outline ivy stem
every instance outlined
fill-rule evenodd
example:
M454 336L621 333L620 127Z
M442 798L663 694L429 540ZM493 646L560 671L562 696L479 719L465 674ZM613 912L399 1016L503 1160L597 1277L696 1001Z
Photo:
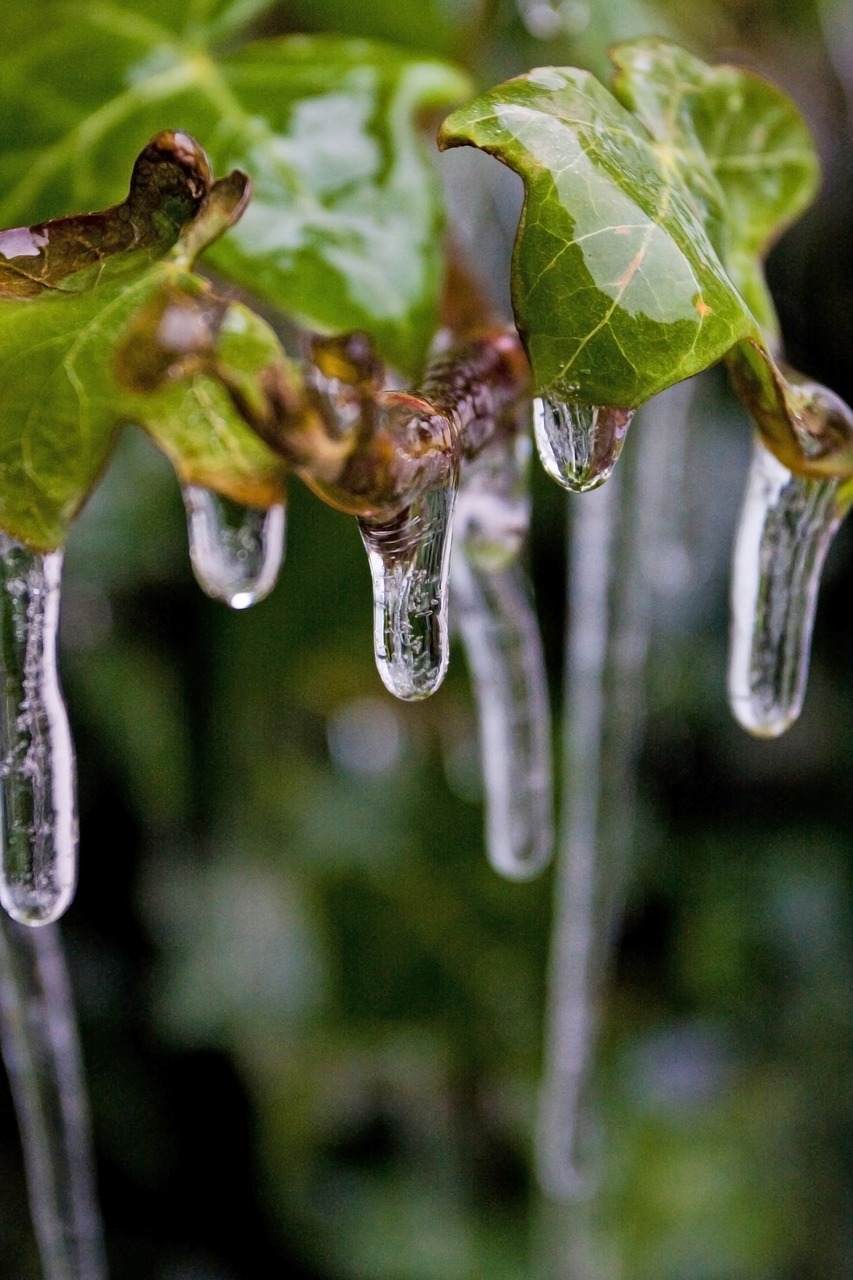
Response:
M440 346L429 363L421 387L411 392L384 388L385 372L367 338L360 334L311 339L308 368L303 371L289 363L271 367L262 379L263 397L250 396L229 370L219 367L213 371L227 389L236 408L255 431L323 501L341 511L376 522L390 522L431 489L441 486L463 459L474 457L500 432L517 432L521 406L529 395L530 370L517 333L508 327L492 327Z

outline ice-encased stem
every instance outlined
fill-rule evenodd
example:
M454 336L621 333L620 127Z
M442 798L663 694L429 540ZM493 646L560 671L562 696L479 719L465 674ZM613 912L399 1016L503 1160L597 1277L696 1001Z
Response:
M620 456L626 435L634 415L634 410L608 406L598 406L558 398L553 395L537 398L534 402L534 434L540 458L547 473L563 487L572 492L584 492L597 488L609 478Z
M106 1268L93 1169L89 1116L69 979L57 925L32 931L0 916L0 1042L16 1108L23 1149L32 1218L42 1262L44 1280L105 1280Z
M249 507L234 502L210 489L195 485L186 485L182 491L187 514L190 555L195 578L207 594L237 610L245 609L265 598L275 586L283 558L286 527L286 510L281 502L266 508Z
M451 573L454 616L458 622L467 657L478 714L486 815L486 844L490 862L497 872L516 881L533 877L547 865L553 849L553 785L551 761L550 712L542 642L527 580L518 556L529 525L529 501L525 486L528 439L503 440L462 471Z
M785 731L800 715L807 682L812 634L821 573L830 544L851 502L842 496L838 479L810 479L792 474L756 438L733 556L728 692L732 713L743 727L757 736L774 737Z
M417 499L398 518L384 524L359 519L358 525L368 556L373 591L374 613L374 656L381 679L391 693L404 700L416 700L429 696L442 684L448 661L447 595L453 517L459 476L454 466L450 479Z
M77 833L75 759L68 719L59 683L56 654L59 619L62 552L35 553L5 535L0 535L0 811L0 901L12 917L24 924L41 925L57 919L69 905L75 889L77 873Z

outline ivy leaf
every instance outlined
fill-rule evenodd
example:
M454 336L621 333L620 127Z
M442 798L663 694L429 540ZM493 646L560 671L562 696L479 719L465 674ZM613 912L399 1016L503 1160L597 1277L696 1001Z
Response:
M755 415L768 444L789 467L810 474L847 474L853 467L853 416L838 398L781 365L777 322L761 269L761 255L813 198L819 167L806 125L785 95L755 75L733 67L710 68L667 41L648 39L617 46L612 55L617 71L612 94L587 72L569 68L540 68L497 87L449 116L438 135L441 147L472 145L491 153L523 178L526 200L514 247L512 289L515 318L530 358L538 391L550 398L631 408L668 386L726 357L737 390Z
M210 265L312 328L328 331L367 329L390 362L409 374L418 371L435 327L441 272L441 201L433 168L419 134L418 121L425 112L446 107L469 92L465 76L451 65L366 41L324 37L272 38L234 49L235 26L263 9L258 0L213 1L188 7L151 0L134 7L105 2L70 4L49 1L38 6L17 6L0 66L0 224L54 217L72 209L100 207L119 198L118 185L131 157L159 130L179 127L202 139L217 172L238 168L251 174L256 196L245 220L209 254ZM229 52L217 52L216 42L228 35Z
M257 369L282 358L279 347L267 325L243 309L215 302L209 284L191 272L191 257L238 218L248 198L249 181L239 172L213 183L205 154L187 134L162 133L137 158L127 199L102 213L82 215L0 232L0 334L4 411L0 428L0 529L38 550L50 550L61 544L73 519L106 465L119 428L127 422L144 426L172 459L183 481L207 484L235 500L266 506L282 497L283 466L250 430L216 381L200 374L177 381L148 396L130 389L116 377L115 350L126 330L164 289L220 311L219 328L227 332L220 359Z

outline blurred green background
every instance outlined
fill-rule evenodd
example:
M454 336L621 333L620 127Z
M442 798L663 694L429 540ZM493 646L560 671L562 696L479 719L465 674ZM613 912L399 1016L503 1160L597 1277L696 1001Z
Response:
M77 900L63 927L75 982L94 1118L100 1184L113 1280L253 1280L285 1272L315 1280L515 1280L839 1280L853 1273L853 990L851 980L853 685L850 673L851 530L842 531L824 578L808 702L800 724L777 743L751 742L729 719L725 701L728 554L749 446L749 427L715 374L701 390L703 428L694 423L686 494L692 575L682 591L656 601L633 865L625 918L606 995L596 1081L603 1129L596 1193L568 1210L542 1205L531 1171L550 911L550 875L526 887L501 882L484 861L474 713L461 651L441 692L425 704L402 706L383 691L372 665L369 579L355 525L293 486L286 567L272 598L237 615L203 597L190 576L182 503L171 470L140 434L131 434L72 537L65 570L63 675L79 756L83 871ZM459 59L482 86L540 63L582 64L603 73L610 41L650 32L672 36L703 56L732 58L767 73L796 99L815 132L826 174L819 203L774 251L769 270L793 363L853 400L853 15L847 5L790 0L566 0L556 8L541 0L298 1L273 11L269 30L353 31ZM490 160L469 154L446 158L452 206L503 297L514 187ZM565 583L563 494L536 473L532 567L556 710L559 715ZM0 1275L25 1280L38 1276L11 1101L0 1095Z

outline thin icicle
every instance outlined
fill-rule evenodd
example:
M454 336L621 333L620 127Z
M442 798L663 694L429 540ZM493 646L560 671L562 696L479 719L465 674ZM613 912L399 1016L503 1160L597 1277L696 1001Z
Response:
M359 519L359 529L368 555L374 598L374 649L377 668L387 689L402 700L416 700L429 696L442 684L448 661L447 608L448 582L453 515L459 478L455 469L449 482L431 489L394 520L381 524Z
M0 1046L11 1084L22 1141L32 1218L42 1262L44 1280L104 1280L106 1273L101 1227L94 1184L89 1117L70 986L57 926L28 930L0 916Z
M732 613L728 685L731 710L741 725L756 736L773 737L783 733L800 715L807 682L812 632L821 573L828 549L851 500L839 498L840 483L837 479L815 480L793 475L756 439L734 552L731 595Z
M265 598L275 586L283 559L286 521L285 507L279 503L265 509L243 506L201 486L189 485L182 490L187 513L190 554L194 573L199 584L207 594L237 610L245 609Z
M599 492L570 500L570 561L564 706L563 819L559 845L550 965L544 1075L540 1104L537 1158L539 1180L548 1197L556 1201L574 1200L590 1192L589 1144L594 1132L587 1094L597 1028L599 998L621 911L635 824L637 755L644 716L644 680L652 618L649 565L660 557L673 532L656 526L666 488L679 482L669 463L683 463L684 450L672 441L683 430L690 391L677 386L656 399L643 413L631 462Z
M5 535L0 535L0 810L0 902L14 919L29 925L41 925L59 918L73 898L77 873L77 832L75 766L72 740L57 673L56 649L59 618L62 553L35 553Z
M597 406L549 397L534 400L534 433L541 461L547 473L563 487L572 492L584 492L597 488L609 478L620 456L626 435L634 415L634 410L605 406Z
M553 815L550 718L546 675L540 634L525 574L517 556L528 529L530 504L525 484L530 441L519 435L513 441L502 439L462 471L451 573L454 615L459 621L478 708L481 756L485 793L488 858L495 870L513 880L530 879L546 866L553 850Z
M555 894L548 1016L537 1157L540 1184L552 1199L574 1198L587 1185L580 1166L582 1096L588 1071L595 1016L592 965L599 869L597 865L603 723L605 712L605 677L610 629L609 593L613 564L614 527L619 498L618 480L573 505L565 696L570 710L564 749L566 786L563 798L566 814Z

